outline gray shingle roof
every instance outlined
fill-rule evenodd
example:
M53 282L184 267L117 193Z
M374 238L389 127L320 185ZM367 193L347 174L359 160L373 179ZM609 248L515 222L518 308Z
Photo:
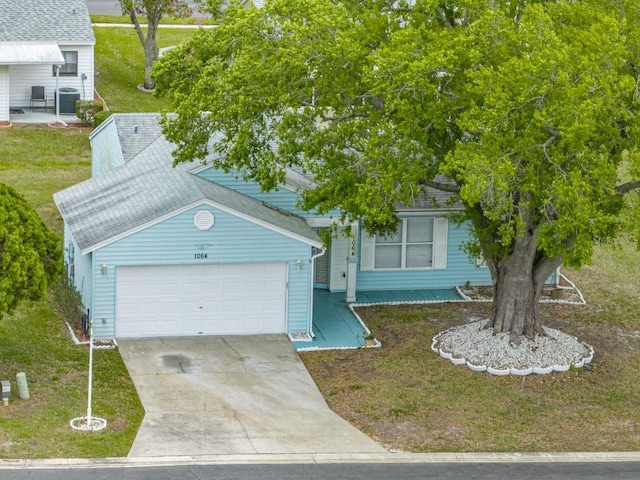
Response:
M90 251L114 239L127 234L187 207L205 201L209 201L255 222L301 239L315 246L321 246L321 241L313 229L300 217L284 212L238 192L200 178L188 172L186 167L172 168L172 146L163 136L154 138L152 131L143 132L143 126L151 119L158 119L155 115L138 114L115 118L120 137L128 135L120 130L131 128L134 121L138 126L138 134L143 138L130 143L134 150L149 142L138 154L129 158L125 165L78 184L55 194L54 199L82 252Z
M95 44L95 39L88 11L85 0L0 0L0 42L38 42L57 41L59 45L72 44Z
M159 115L155 114L118 114L115 119L117 126L117 131L125 162L136 156L152 143L159 139L165 140L162 133L162 128L159 123Z

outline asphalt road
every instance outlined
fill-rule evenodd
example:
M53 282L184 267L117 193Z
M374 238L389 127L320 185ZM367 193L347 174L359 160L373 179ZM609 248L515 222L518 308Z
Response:
M19 470L0 469L0 479L23 480L83 480L89 478L93 480L181 480L185 479L230 480L260 479L267 480L322 480L327 479L374 480L381 479L407 480L430 479L455 480L513 479L524 480L637 480L640 476L640 462L600 462L596 463L511 463L507 464L473 463L436 464L430 463L392 464L312 464L268 465L193 465L185 466L71 469L65 468L46 470L23 469Z

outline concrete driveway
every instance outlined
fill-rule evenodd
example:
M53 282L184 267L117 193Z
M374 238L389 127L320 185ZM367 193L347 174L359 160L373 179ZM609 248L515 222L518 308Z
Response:
M286 336L265 336L176 338L119 341L119 348L146 411L145 418L130 450L129 457L235 454L338 453L383 453L385 449L330 410Z

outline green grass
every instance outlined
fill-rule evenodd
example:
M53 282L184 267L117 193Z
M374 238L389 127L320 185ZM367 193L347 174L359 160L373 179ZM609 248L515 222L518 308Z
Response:
M109 109L116 112L166 112L174 110L168 99L156 97L152 94L139 91L136 87L144 82L144 50L133 28L115 27L96 27L94 30L96 38L95 56L96 70L96 89L105 100ZM158 46L162 48L178 44L195 33L197 29L163 29L158 32Z
M380 349L302 353L303 359L331 407L366 433L388 446L418 452L459 451L637 451L640 447L640 302L640 254L632 244L618 247L598 247L593 265L586 266L580 271L565 270L587 297L587 306L542 306L543 323L573 335L595 347L593 363L585 368L547 375L493 377L486 373L476 373L463 366L455 366L432 352L429 347L433 336L445 329L462 323L471 316L487 318L490 306L481 304L453 304L359 308L359 313L384 346Z
M22 193L36 210L47 226L60 235L62 234L62 220L52 198L53 193L75 184L89 177L90 173L90 150L88 138L89 131L84 129L54 129L46 126L14 124L11 128L0 129L0 181L12 186Z
M143 416L143 410L127 371L117 350L94 350L93 415L108 420L107 428L99 432L77 432L68 425L73 418L86 416L87 410L87 395L89 354L87 346L75 346L59 316L53 312L50 301L24 303L13 315L6 315L0 322L0 378L12 381L12 398L8 407L0 407L0 458L50 458L126 456ZM26 372L30 396L29 400L21 400L18 394L15 375L19 372Z

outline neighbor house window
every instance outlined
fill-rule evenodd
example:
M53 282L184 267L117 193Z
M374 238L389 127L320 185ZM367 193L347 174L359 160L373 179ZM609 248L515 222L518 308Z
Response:
M446 268L446 254L447 222L446 218L406 218L401 220L398 230L394 234L385 237L380 235L370 236L363 232L361 246L361 270L400 270Z
M78 72L78 51L61 51L63 56L66 63L60 66L60 76L77 76ZM55 66L53 72L55 77Z

